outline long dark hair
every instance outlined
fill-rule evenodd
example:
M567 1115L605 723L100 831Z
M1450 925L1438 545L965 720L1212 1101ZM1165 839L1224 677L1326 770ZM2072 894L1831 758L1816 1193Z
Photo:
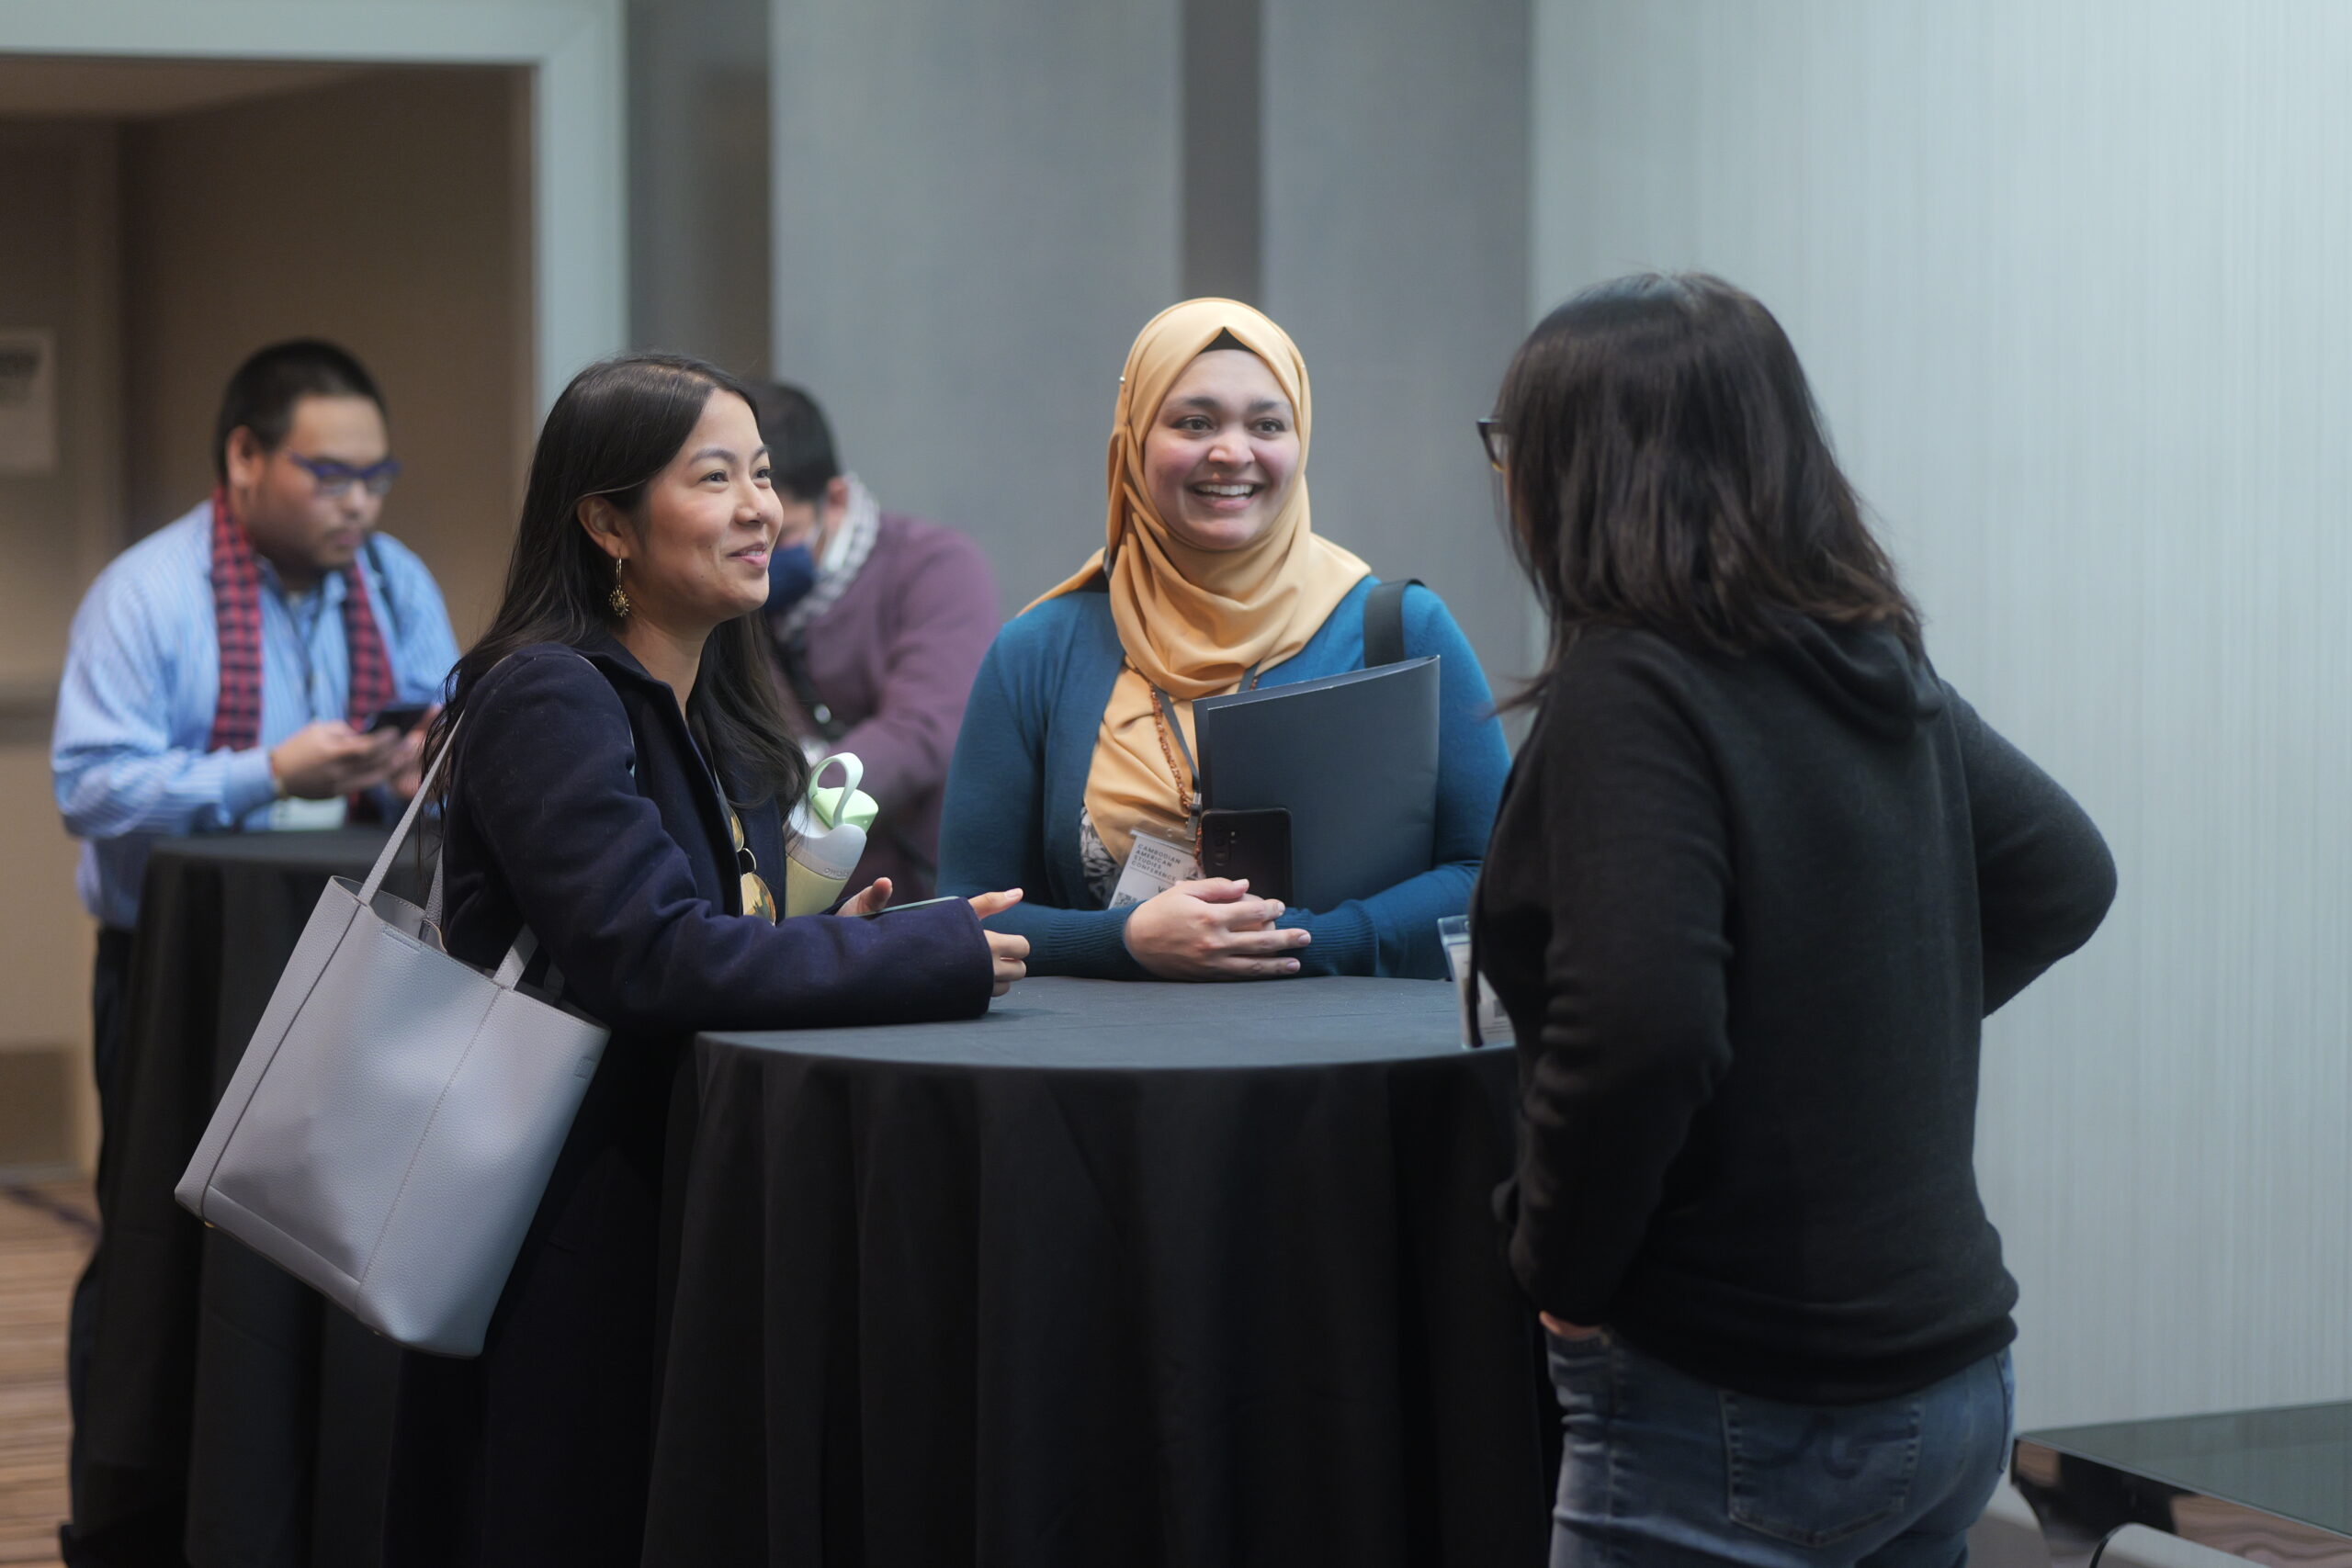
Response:
M745 388L723 372L693 357L634 353L593 364L573 378L551 409L537 442L501 604L487 632L457 662L452 695L428 738L427 756L438 755L481 680L508 654L537 642L580 645L616 624L608 603L614 579L608 556L595 547L576 515L583 500L602 495L633 522L640 520L646 487L676 457L715 392L751 399ZM755 612L726 622L711 632L688 701L689 715L704 731L730 797L740 806L797 801L808 787L808 761L790 735L770 669L761 618Z
M1756 299L1713 276L1651 274L1622 278L1587 289L1556 309L1532 331L1510 365L1498 399L1510 543L1551 618L1551 649L1543 672L1510 705L1530 702L1586 626L1638 626L1700 648L1749 653L1788 639L1798 617L1838 625L1885 625L1917 654L1920 617L1864 522L1860 502L1834 458L1800 362L1781 326Z

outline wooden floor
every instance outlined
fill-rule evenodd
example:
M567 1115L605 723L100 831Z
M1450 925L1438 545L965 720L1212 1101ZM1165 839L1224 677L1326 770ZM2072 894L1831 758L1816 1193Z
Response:
M95 1209L87 1182L0 1186L0 1564L56 1565L56 1529L66 1510L65 1460L70 1426L63 1371L69 1297L95 1235Z

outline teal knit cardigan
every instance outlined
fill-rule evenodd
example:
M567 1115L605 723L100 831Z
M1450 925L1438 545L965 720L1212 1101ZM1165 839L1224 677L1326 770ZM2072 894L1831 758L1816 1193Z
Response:
M963 897L1012 886L1025 889L1024 902L988 924L1030 938L1030 974L1148 979L1122 940L1129 909L1104 910L1084 879L1078 843L1080 811L1097 736L1123 658L1106 592L1097 584L1037 604L1000 631L976 680L949 773L941 836L940 892ZM1436 921L1465 911L1510 765L1509 750L1477 658L1437 594L1417 586L1402 601L1406 655L1441 657L1441 759L1433 867L1371 897L1317 911L1291 909L1279 924L1310 930L1313 942L1298 953L1302 974L1444 977ZM1357 584L1297 655L1261 675L1261 687L1353 671L1363 663L1363 611L1374 578Z

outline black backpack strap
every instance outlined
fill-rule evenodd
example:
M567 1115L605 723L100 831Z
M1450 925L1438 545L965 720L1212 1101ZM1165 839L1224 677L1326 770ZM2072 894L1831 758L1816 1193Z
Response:
M1410 587L1424 586L1417 578L1378 583L1366 597L1363 613L1364 668L1371 668L1402 661L1407 658L1403 622L1403 603L1406 591Z

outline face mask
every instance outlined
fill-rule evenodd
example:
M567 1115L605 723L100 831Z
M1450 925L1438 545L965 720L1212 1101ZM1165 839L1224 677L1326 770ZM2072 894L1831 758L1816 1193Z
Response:
M807 596L816 585L818 570L814 554L806 542L772 550L770 561L770 593L766 609L772 613L787 612Z

